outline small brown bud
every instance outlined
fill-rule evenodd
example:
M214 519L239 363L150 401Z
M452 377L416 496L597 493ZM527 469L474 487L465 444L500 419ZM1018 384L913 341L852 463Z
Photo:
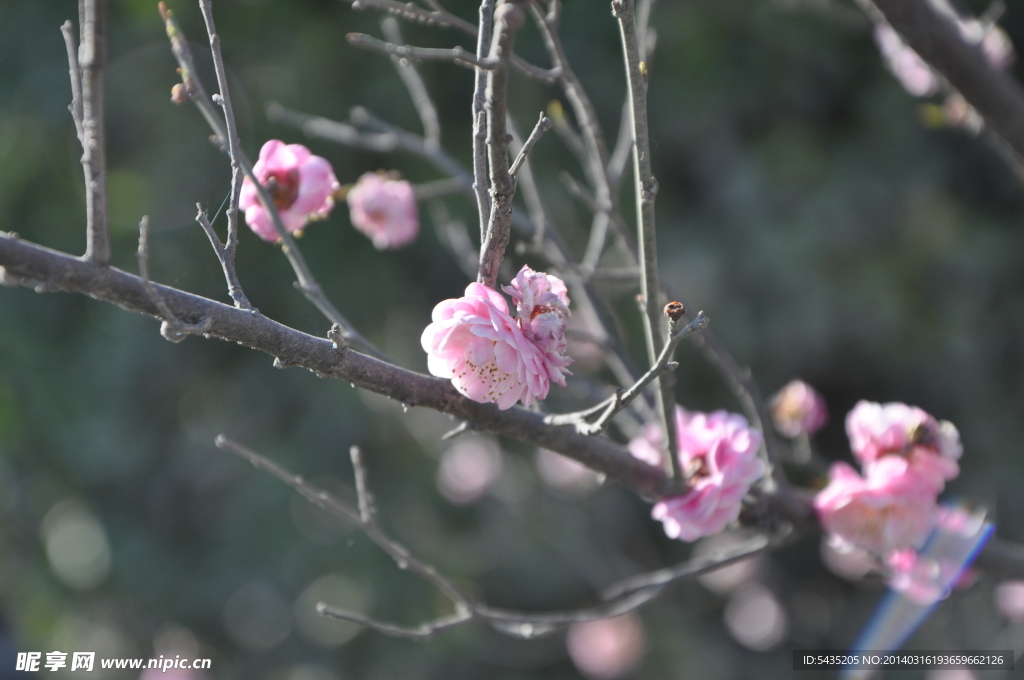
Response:
M679 321L685 313L685 306L680 302L674 301L667 304L664 308L664 314L673 321Z
M176 104L184 104L189 101L190 97L187 89L183 83L177 83L172 87L171 96L171 101Z

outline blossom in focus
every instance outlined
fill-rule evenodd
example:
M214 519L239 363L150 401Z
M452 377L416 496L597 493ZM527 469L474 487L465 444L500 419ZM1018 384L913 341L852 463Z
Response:
M354 227L369 238L378 250L395 249L412 242L418 234L419 227L416 198L411 184L404 180L396 179L382 173L365 173L346 194L351 220Z
M898 456L886 456L866 468L866 478L860 476L851 466L842 462L834 463L830 468L830 484L816 495L814 503L823 527L831 536L833 546L840 550L863 549L877 556L884 556L898 550L921 547L930 532L937 515L936 490L915 473L906 459Z
M580 622L574 624L569 628L567 638L568 651L573 662L584 675L601 680L615 678L625 673L635 666L642 654L645 646L643 630L639 620L635 615L630 613L611 618Z
M889 69L907 91L914 96L928 96L935 93L939 87L939 80L931 69L917 53L905 44L895 30L886 24L877 24L875 28L875 39Z
M272 199L286 230L290 233L300 232L309 220L323 219L334 207L333 192L339 188L330 163L325 159L311 154L308 148L299 144L287 145L279 140L270 140L263 145L259 158L253 167L253 172ZM261 239L274 243L280 239L270 215L259 201L257 190L250 178L246 177L240 192L239 207L244 211L246 223Z
M773 420L776 428L783 435L792 438L802 435L811 435L824 426L828 419L828 412L824 400L819 393L806 383L800 380L793 380L782 388L772 399L771 403Z
M653 509L652 516L663 522L668 537L689 541L718 533L739 516L742 499L752 484L763 475L763 464L756 456L762 438L760 433L749 427L745 417L721 411L711 413L689 412L677 407L675 420L681 469L687 477L689 489L685 495L661 500ZM661 465L661 437L658 428L649 425L628 446L634 456L651 464Z
M938 421L922 409L896 402L885 405L861 400L847 416L846 427L854 457L866 467L889 455L906 458L917 475L933 487L937 493L943 489L945 482L959 475L958 460L963 452L957 427L947 421Z
M527 406L547 396L551 382L564 386L568 366L573 361L565 355L564 323L568 314L568 301L563 283L555 277L535 273L525 266L519 276L526 274L522 284L513 283L519 316L513 320L506 302L499 292L477 283L469 283L462 298L445 300L435 305L431 322L421 335L421 345L428 355L428 370L433 375L450 379L457 390L472 400L483 403L496 403L500 409L508 409L520 400ZM545 277L543 284L538 277Z

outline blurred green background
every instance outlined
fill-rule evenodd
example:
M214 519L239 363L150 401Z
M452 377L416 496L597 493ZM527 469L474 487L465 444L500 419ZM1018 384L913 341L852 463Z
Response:
M580 678L562 635L522 642L473 626L418 644L317 620L310 604L320 598L409 625L449 610L440 595L396 566L364 537L309 507L278 482L213 448L213 437L222 431L309 478L350 498L349 445L363 446L386 527L468 589L493 604L528 609L570 608L592 603L598 588L627 575L687 558L691 547L666 539L644 503L619 487L552 486L536 464L536 452L515 441L465 440L486 454L496 481L478 497L451 502L438 487L439 461L454 455L438 435L455 424L437 413L411 410L297 369L273 370L271 358L234 345L192 338L176 346L161 339L156 322L81 296L4 289L0 291L0 609L6 622L0 678L14 677L12 651L97 650L102 657L188 653L213 659L212 678L303 680ZM834 418L818 439L827 458L850 458L841 420L857 399L906 401L958 425L965 444L962 472L946 494L990 507L1003 537L1024 538L1024 190L998 152L961 132L923 128L916 103L883 68L869 30L851 4L794 0L663 0L656 11L657 46L651 66L650 105L662 273L712 319L715 330L768 394L799 375L824 393ZM228 299L215 258L194 218L196 201L214 213L227 193L230 173L195 108L169 102L176 68L151 0L112 0L106 103L114 263L135 272L136 224L147 213L153 226L151 269L156 280L220 300ZM415 183L439 177L424 161L404 154L381 156L312 139L265 119L267 101L340 120L357 104L406 129L420 131L414 108L387 58L349 48L343 36L354 29L380 35L380 14L328 0L216 0L215 7L243 142L252 157L268 138L300 142L331 161L342 184L376 168L397 169ZM624 678L790 678L791 648L846 648L884 590L875 580L844 581L821 565L818 537L810 537L751 566L744 588L687 582L639 613L644 653ZM0 5L0 228L72 254L84 251L84 197L60 24L78 13L70 0L1 0ZM355 325L407 368L426 370L418 338L436 301L458 295L467 282L423 209L421 238L409 249L382 254L352 228L343 204L299 242L329 295ZM561 33L613 144L625 88L617 28L605 2L567 0ZM279 252L245 230L237 259L248 297L265 315L322 336L329 325L291 286L292 276ZM994 580L984 577L940 606L911 648L988 648L1006 626L993 607ZM551 213L579 256L590 217L563 189L557 173L584 174L551 132L531 156ZM445 148L469 162L471 71L426 63L420 70L440 108ZM694 409L739 408L718 377L688 345L679 352L679 402ZM748 621L776 621L777 636L766 651L741 645L730 625L743 599L764 605ZM525 128L559 91L514 74L512 110ZM171 0L211 92L214 81L197 3ZM639 361L642 347L629 287L606 286ZM402 24L412 44L472 47L457 31ZM1024 2L1010 0L1003 26L1024 46ZM535 27L521 33L517 50L535 63L547 64ZM450 214L474 224L471 201L457 195L444 200ZM581 404L556 387L549 402L554 410ZM445 6L472 21L475 2L450 0ZM595 367L579 362L577 377L595 376Z

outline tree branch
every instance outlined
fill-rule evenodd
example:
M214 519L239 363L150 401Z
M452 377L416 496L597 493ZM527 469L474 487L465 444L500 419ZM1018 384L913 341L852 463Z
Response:
M201 208L197 217L207 234L221 263L227 282L230 295L236 306L242 309L251 309L252 307L242 290L235 268L235 255L239 241L238 224L239 202L244 173L240 162L241 148L227 82L227 74L222 55L219 36L216 32L212 9L211 0L201 0L200 5L208 33L215 69L219 92L213 99L222 106L225 121L229 155L231 160L232 178L229 203L226 214L227 220L227 239L225 244L221 244Z
M494 16L495 30L490 49L489 59L498 62L498 66L487 73L485 107L488 139L487 143L491 200L490 216L485 237L482 241L478 282L492 288L497 287L498 269L509 241L515 185L509 172L507 118L508 65L516 31L523 23L525 15L517 0L504 0L496 7Z
M658 276L654 201L659 187L652 171L647 116L647 70L640 53L634 10L634 0L612 0L612 11L619 23L631 103L630 120L632 125L634 190L636 197L638 240L640 247L641 301L649 362L653 365L661 350L661 317L658 300L660 281ZM676 434L674 424L674 385L667 377L658 380L656 393L658 410L661 416L662 431L674 479L681 484L684 478L678 462Z
M110 248L107 215L104 114L104 74L106 63L107 0L82 0L81 43L79 47L79 59L81 78L81 136L83 148L82 164L85 177L86 193L87 237L86 259L104 265L108 264L110 259Z
M946 18L935 12L926 0L871 0L888 22L900 35L905 43L941 74L971 105L982 117L991 130L1007 143L1019 160L1024 157L1024 92L1009 72L998 70L990 65L977 47L964 41L956 27Z
M351 45L399 58L430 61L445 61L468 68L492 70L498 67L498 63L489 59L480 59L459 46L451 48L427 48L404 45L398 45L383 41L367 34L357 33L350 33L345 37Z
M524 143L515 160L509 170L509 175L516 175L520 168L526 160L529 153L543 134L553 126L552 121L541 113L538 121L530 135Z
M441 130L437 110L415 65L393 54L391 61L409 93L424 130L425 145L430 149L440 148ZM404 43L397 20L393 17L387 17L381 21L382 30L386 38L393 43Z

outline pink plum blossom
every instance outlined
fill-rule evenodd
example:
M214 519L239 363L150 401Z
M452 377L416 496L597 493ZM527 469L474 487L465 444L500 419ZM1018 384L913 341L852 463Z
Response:
M395 249L412 242L418 234L419 227L416 198L410 182L394 178L384 173L366 173L360 177L355 186L350 189L346 197L349 206L351 221L354 227L369 238L378 250Z
M828 420L828 412L824 400L819 393L806 383L800 380L793 380L782 388L772 399L772 415L776 429L785 436L793 438L803 435L811 435L820 429Z
M326 159L311 154L308 148L299 144L287 145L279 140L270 140L264 144L253 170L260 183L268 192L276 207L285 228L290 233L300 232L309 220L321 219L327 216L334 207L333 193L339 186L330 164ZM280 240L271 217L260 202L255 185L247 176L241 189L239 205L244 212L246 223L262 239L270 243Z
M432 375L451 379L456 389L470 399L483 403L496 403L500 409L507 409L520 400L527 406L547 396L552 381L564 387L567 367L573 361L563 354L565 348L564 329L569 313L564 284L556 277L535 273L525 266L509 290L517 303L518 318L512 318L505 300L499 292L477 283L469 283L462 298L445 300L435 305L431 322L421 335L421 344L428 355L428 369Z
M651 516L663 522L668 537L689 541L718 533L739 516L742 499L752 484L763 475L763 463L756 457L762 436L741 416L721 411L710 413L688 412L677 406L675 422L681 468L688 477L689 490L684 495L665 499L655 505ZM660 465L662 460L660 431L656 427L647 426L640 435L630 442L629 449L634 456L651 464Z
M943 489L945 481L955 478L960 473L957 461L963 452L957 427L947 421L939 422L932 416L919 408L896 402L883 405L861 400L847 416L846 427L854 457L866 467L886 456L901 456L909 461L914 472L935 489L936 493Z
M643 630L639 620L634 614L629 613L616 617L575 623L569 629L567 637L568 651L573 662L580 671L588 677L603 680L618 677L633 668L642 656L645 646Z
M877 556L885 556L897 550L920 547L930 532L937 515L936 490L913 471L907 459L897 456L885 456L866 468L867 478L861 477L851 466L842 462L834 463L830 470L830 484L817 494L814 504L824 529L831 534L833 545L839 550L863 549Z

